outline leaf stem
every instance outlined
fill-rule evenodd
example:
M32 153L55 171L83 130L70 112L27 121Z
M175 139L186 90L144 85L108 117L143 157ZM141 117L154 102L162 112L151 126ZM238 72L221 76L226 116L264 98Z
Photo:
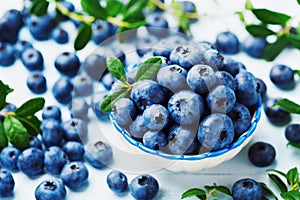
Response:
M296 184L291 185L290 190L294 190L298 189L299 185L298 187L298 183L294 183Z
M0 116L5 116L3 117L10 116L15 116L17 115L13 112L0 112Z
M165 4L158 0L150 0L151 2L152 3L162 10L165 11L167 10L166 6L164 5Z
M210 196L215 192L216 192L216 188L209 190L208 194L206 194L206 200L209 200Z
M107 19L107 23L108 22L112 24L116 25L120 27L130 28L130 24L128 22L120 21L122 20L118 17L109 17L111 16L107 17L106 21Z

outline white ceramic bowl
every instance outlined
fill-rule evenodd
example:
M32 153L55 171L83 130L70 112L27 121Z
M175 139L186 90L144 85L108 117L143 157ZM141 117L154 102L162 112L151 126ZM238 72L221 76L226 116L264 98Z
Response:
M124 129L118 125L110 113L110 119L117 130L124 139L134 151L140 151L137 153L141 153L151 157L149 159L155 159L159 163L169 163L162 167L172 171L180 171L193 172L212 167L216 166L232 158L238 154L250 141L253 138L255 130L260 119L261 113L261 107L262 103L260 99L256 106L256 110L253 116L251 125L248 130L241 135L235 142L223 149L216 151L204 153L196 155L173 155L169 154L159 151L151 149L145 146L140 142L131 137L129 133Z

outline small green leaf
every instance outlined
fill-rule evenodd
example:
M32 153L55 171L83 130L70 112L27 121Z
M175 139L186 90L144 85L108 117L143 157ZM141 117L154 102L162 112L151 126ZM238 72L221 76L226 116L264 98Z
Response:
M3 123L0 121L0 151L5 147L8 145L8 141L4 131Z
M229 188L225 186L219 185L221 186L217 186L216 189L218 191L224 194L231 196L231 192Z
M138 1L134 0L130 0L126 6L125 5L126 9L127 10L123 10L122 16L123 14L123 21L127 21L127 18L138 15L140 13L142 13L143 9L144 9L148 2L148 0L140 0Z
M295 48L300 49L300 37L299 35L287 34L286 36L288 41L292 44Z
M234 13L238 15L241 22L245 23L245 18L243 12L238 11Z
M0 110L2 110L6 104L6 96L13 91L13 89L9 87L9 86L5 84L0 80Z
M286 111L291 113L300 114L300 105L288 99L284 98L279 100L272 106L278 106L282 109Z
M106 10L109 16L115 17L116 16L119 14L123 6L123 4L118 0L107 0L106 3Z
M300 77L300 70L294 70L294 73Z
M287 191L287 186L285 184L277 175L273 174L268 174L268 175L274 184L279 188L281 192L287 192L288 190Z
M206 192L204 190L197 188L194 188L190 189L186 191L181 195L181 199L183 199L194 196L199 196L206 195Z
M251 10L256 17L261 21L264 23L269 24L277 24L282 25L286 24L289 19L291 19L291 16L281 13L272 11L267 9L259 8L261 9L253 9Z
M25 117L16 117L23 125L27 130L28 134L35 136L38 136L36 135L40 134L40 129L41 121L35 116L29 116Z
M174 12L174 13L178 19L177 18L178 23L178 27L182 29L185 33L188 33L190 29L189 26L189 19L187 15L183 9L181 5L178 1L174 0L172 0L171 3L171 7L173 8Z
M116 57L109 57L111 56L107 57L106 62L107 68L112 75L117 79L123 82L124 83L128 82L127 81L125 70L123 65L121 61Z
M275 32L269 29L264 25L248 24L247 26L246 24L246 29L249 33L255 37L265 37L271 35L276 34Z
M297 2L300 6L300 0L297 0Z
M283 49L287 46L288 42L287 38L284 36L280 36L282 37L278 37L276 41L273 43L267 45L265 49L263 54L263 58L268 61L272 61L280 54Z
M286 178L287 178L286 174L284 172L274 169L269 169L265 171L269 172L273 172L277 173L282 176Z
M33 0L32 3L30 10L30 13L35 14L37 16L43 16L47 14L47 12L49 5L49 1L43 0Z
M282 197L286 200L299 200L300 195L300 191L298 190L292 190L287 192L281 193L281 197Z
M95 17L97 19L106 20L106 19L108 16L107 12L100 4L98 0L81 0L81 5L83 10L90 15Z
M34 115L37 112L43 108L45 104L45 99L41 97L37 97L39 98L34 98L29 100L23 104L17 109L14 111L17 116L21 116L21 117Z
M14 146L22 150L28 147L29 143L29 138L28 133L26 129L18 119L13 116L6 116L4 120L4 125L3 123L5 133L9 142Z
M250 10L254 9L254 8L251 2L249 1L251 0L247 0L245 4L245 8L246 10Z
M101 111L105 113L111 112L113 105L120 99L126 97L128 93L131 90L127 89L122 89L118 90L111 94L106 97L105 98L102 102L100 106Z
M271 195L275 200L278 200L278 198L275 194L265 183L261 182L259 182L259 183L263 189L264 193L267 193L267 195ZM264 198L267 199L269 198Z
M291 169L287 172L287 179L290 185L293 185L297 183L298 181L299 176L298 173L298 169L295 167Z
M76 38L75 37L74 48L76 50L80 50L84 48L91 38L92 36L92 30L91 25L90 25L83 23L82 23L78 29L78 32Z
M159 57L153 57L148 59L139 66L136 76L136 82L141 80L150 79L155 75L156 75L160 68L162 63L162 59Z
M291 142L290 141L287 145L287 146L291 146L300 150L300 144Z

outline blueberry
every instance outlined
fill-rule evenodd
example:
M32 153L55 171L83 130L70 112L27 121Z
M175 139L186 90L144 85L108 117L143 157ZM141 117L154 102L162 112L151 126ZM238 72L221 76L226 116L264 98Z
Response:
M271 69L269 75L272 82L279 88L283 90L290 90L294 88L295 87L294 72L290 67L282 64L277 64L279 65L274 65Z
M60 4L60 5L65 8L70 12L74 12L75 10L75 6L69 1L65 0L58 3ZM62 19L64 21L69 19L69 17L64 15L63 15L59 18Z
M44 155L43 151L39 149L34 147L31 147L26 149L19 155L17 165L20 171L30 177L34 177L43 173L44 173Z
M289 124L285 129L285 136L288 141L293 143L300 144L300 124Z
M62 116L61 110L58 106L52 105L48 106L45 106L42 111L42 118L43 120L51 118L56 120L60 122L61 122L61 114Z
M125 125L132 123L132 122L135 118L137 113L136 108L134 104L130 99L126 98L121 98L113 105L112 110L112 114L117 123L122 126Z
M216 74L217 78L218 76L218 80L216 84L217 85L223 85L227 87L228 87L234 91L236 90L236 82L232 75L229 73L225 71L220 71L216 72Z
M88 170L84 164L83 162L77 161L73 161L73 162L66 164L63 168L61 172L60 177L65 185L69 187L70 189L75 190L82 188L88 183L88 178L89 174Z
M11 9L7 11L6 11L3 16L5 18L6 18L11 27L17 30L18 30L22 27L24 23L23 21L23 17L20 11L15 9Z
M182 8L185 13L192 13L196 12L196 8L195 4L191 1L181 1L179 2Z
M87 56L82 64L82 67L91 78L95 80L99 81L102 76L106 70L106 57L104 56L93 53Z
M41 140L37 137L35 136L29 135L29 147L34 147L42 150L42 144Z
M109 144L101 141L96 141L96 142L88 144L88 145L85 151L85 156L84 154L85 159L89 164L95 168L99 169L103 168L108 165L112 162L113 153L112 148Z
M111 73L107 73L105 74L101 77L100 81L107 90L111 90L112 86L117 80Z
M129 187L130 194L136 199L139 200L150 200L152 199L158 194L159 190L159 186L158 182L153 176L146 174L141 174L136 177L130 182Z
M251 115L247 107L242 104L238 103L236 103L233 108L228 114L232 121L234 126L235 137L237 138L249 128L251 124Z
M162 56L168 59L169 59L170 54L173 49L172 48L168 43L167 39L161 39L160 42L159 42L153 46L151 51L154 57L155 56Z
M141 115L137 115L137 116L133 122L129 125L130 135L134 138L138 140L141 140L142 139L144 134L145 134L145 132L149 130L144 124L144 117Z
M73 53L68 52L64 52L57 56L57 57L54 64L56 69L61 73L69 77L73 77L76 76L80 67L80 61L77 55Z
M160 130L164 128L167 124L169 120L169 113L167 109L163 106L159 104L153 104L144 110L143 114L144 120L144 125L151 130Z
M255 143L251 145L248 151L248 157L252 164L259 167L265 167L271 165L274 161L276 156L276 152L274 147L270 144L265 142L255 142Z
M265 83L262 79L258 78L256 78L258 83L258 91L264 103L265 99L266 101L267 95L267 87Z
M14 47L15 54L17 57L21 57L22 52L27 49L29 48L33 48L32 44L30 42L23 40L21 40L17 42Z
M155 82L151 80L142 80L140 81L139 81L135 84L134 85L131 91L131 98L139 109L142 111L146 109L149 106L153 104L163 104L166 102L165 95L160 85Z
M3 148L1 152L0 157L1 166L9 170L10 171L18 171L17 162L18 158L21 153L22 152L18 149L12 146L8 146L4 148Z
M259 183L252 179L248 178L244 178L239 180L234 183L231 190L232 196L234 200L261 200L263 197L263 192L262 188Z
M46 146L44 147L56 146L60 146L64 137L64 132L61 126L60 122L54 119L48 118L50 119L43 120L41 126L41 131L42 131L41 135L43 143Z
M159 13L153 13L146 16L146 26L149 33L154 35L160 38L166 36L168 33L168 21Z
M67 104L71 101L72 97L73 85L69 79L65 77L62 77L55 81L55 82L52 88L52 92L54 97L59 103L63 104Z
M203 55L207 50L217 49L216 48L214 45L214 44L211 43L206 41L201 41L197 43L197 47Z
M216 113L214 112L221 113L226 113L230 112L233 108L236 101L236 99L234 91L230 88L226 86L222 85L221 85L219 86L218 86L208 93L206 100L208 106L211 111L211 113Z
M141 57L145 55L150 52L151 52L153 46L157 43L157 39L153 38L155 37L149 36L145 38L139 38L136 43L136 50L137 54Z
M47 88L47 84L45 76L42 74L37 72L35 73L30 74L28 78L27 79L27 86L31 91L32 92L36 94L41 94L46 92Z
M87 124L86 122L80 119L76 118L73 118L69 120L64 122L62 125L62 129L64 130L65 138L68 141L75 141L80 142L85 140L87 136L88 133Z
M91 101L91 107L93 111L97 118L101 119L103 120L108 119L108 115L107 113L103 113L101 109L100 110L100 106L105 97L109 94L108 93L107 91L102 91L98 92L94 93L94 94Z
M126 65L126 55L123 50L118 47L111 47L107 49L106 49L104 53L106 57L107 57L111 56L116 57L122 62L125 67Z
M195 46L191 46L185 45L187 46L178 45L180 46L175 47L173 51L172 51L170 55L170 59L171 63L179 65L187 70L189 70L193 66L202 62L203 55L200 50L196 47Z
M40 51L37 50L33 48L26 48L21 54L21 60L23 64L27 69L31 71L36 70L43 70L44 66L44 59Z
M167 136L164 132L158 131L147 131L143 136L143 144L147 147L154 150L160 150L164 148L167 144L168 141Z
M198 144L198 142L196 138L197 130L192 125L186 126L174 124L170 129L167 138L168 136L167 152L171 154L177 155L186 154L191 154L195 153L196 148Z
M31 15L27 21L27 24L30 32L34 39L35 39L39 41L47 40L50 38L51 34L52 31L55 26L55 22L53 17L49 15L45 15L41 17L38 17L34 15Z
M186 125L196 123L198 123L200 118L203 114L204 106L203 100L201 96L191 91L187 90L183 90L176 93L169 99L168 106L168 110L172 119L177 123L179 124Z
M38 200L61 200L65 199L66 195L66 189L64 183L60 180L52 179L48 179L43 181L36 187L35 192L35 198Z
M93 40L96 45L97 43L97 45L101 43L107 39L111 36L112 36L112 26L108 22L100 20L96 20L92 25L92 40Z
M178 65L170 65L168 66L163 67L158 71L157 76L157 82L162 86L167 88L172 92L174 93L180 90L183 90L188 88L187 81L186 83L187 72L186 70Z
M221 149L227 146L233 142L234 136L234 126L232 121L227 115L219 113L215 113L207 116L201 122L198 129L198 139L200 143L204 147L208 149L213 151Z
M52 35L51 35L55 42L57 42L59 44L64 44L68 43L69 39L69 35L68 34L65 30L60 27L55 28L52 32Z
M14 189L15 185L15 182L13 177L11 173L11 172L5 170L1 170L0 173L0 197L4 198L7 197L13 196Z
M197 93L202 94L200 93L205 93L212 89L214 87L218 80L218 78L215 73L212 67L211 67L207 65L198 64L198 65L193 66L189 71L187 75L187 82L190 88L191 88Z
M111 171L107 176L106 181L108 186L113 192L118 193L123 193L127 191L128 187L128 183L127 178L125 174L119 171L115 170L113 171Z
M68 157L67 156L62 149L56 146L51 146L45 151L44 155L44 159L45 171L49 173L54 175L58 175L60 174L63 167L67 162L68 161Z
M262 56L264 52L265 48L267 45L268 44L265 38L257 38L250 36L246 38L243 44L243 51L248 55L254 58L262 58Z
M224 58L217 50L213 49L209 49L203 53L203 58L201 62L202 63L206 65L212 66L211 67L215 70L213 71L221 70L223 67L223 62Z
M1 31L0 38L0 42L14 43L18 40L19 34L19 29L13 24L11 24L9 18L4 16L0 18L0 33Z
M3 66L11 66L15 61L14 49L12 45L8 43L6 43L0 42L0 65Z
M221 52L227 54L235 54L239 52L239 48L240 44L238 37L233 33L229 31L224 31L226 32L222 32L217 35L215 43L216 48Z
M253 74L249 72L244 72L246 73L240 73L235 77L237 85L236 90L236 95L237 101L243 104L248 107L255 105L259 100L259 96L257 80Z
M85 153L84 148L82 143L75 141L69 141L63 145L62 149L66 154L68 157L70 161L81 161L83 159L84 151Z
M70 114L72 118L74 118L87 119L87 118L89 107L85 99L79 98L74 98L69 105L68 108L70 110Z
M224 57L222 70L223 70L229 73L234 77L239 73L241 69L245 68L245 67L242 63L235 60L229 57Z
M73 82L74 88L74 94L77 96L87 96L91 94L92 94L93 90L93 84L92 80L89 76L80 74L81 75L79 75L75 77Z
M268 98L264 104L264 111L266 115L268 120L274 125L279 126L283 126L287 124L291 121L291 114L277 106L273 107L273 105L280 99L278 98Z

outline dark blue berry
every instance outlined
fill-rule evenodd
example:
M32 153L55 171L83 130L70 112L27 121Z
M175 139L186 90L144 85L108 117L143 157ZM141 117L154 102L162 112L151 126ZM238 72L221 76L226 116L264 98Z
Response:
M127 178L125 174L119 171L115 170L111 172L107 175L106 181L108 186L113 192L118 193L123 193L127 191L128 189L128 183Z
M87 103L84 99L80 98L73 98L68 108L70 110L70 114L72 118L74 118L87 119L87 115L88 113L89 107Z
M42 150L34 147L29 147L31 148L26 149L20 154L18 158L17 165L20 171L27 175L27 176L32 177L39 175L42 175L40 174L44 173L44 154Z
M265 142L255 142L255 143L251 145L248 151L248 157L252 164L259 167L265 167L271 165L274 161L276 156L276 152L274 147L270 144Z
M30 135L29 138L29 147L34 147L42 150L42 143L40 139L38 137Z
M141 57L147 54L147 53L151 52L153 46L157 43L157 39L151 36L150 36L143 38L139 38L136 43L136 50L137 54Z
M9 197L13 196L14 188L15 186L15 182L13 177L11 173L11 172L5 170L1 170L0 173L0 197L5 198L5 197Z
M14 49L12 45L8 43L6 43L0 42L0 65L3 66L11 66L15 61Z
M47 40L50 38L51 34L52 31L55 26L55 22L53 17L49 15L41 16L43 17L38 17L34 15L31 15L27 21L27 23L29 30L31 34L34 38L35 39L40 41Z
M202 62L203 54L197 47L193 46L188 46L190 45L184 46L180 45L176 47L175 47L173 51L171 52L170 57L170 62L174 64L178 64L179 65L187 70L189 70L193 66Z
M59 44L64 44L68 43L69 39L69 36L67 32L63 29L59 27L55 28L52 32L52 37L54 40L55 41Z
M23 17L20 11L15 9L11 9L7 11L6 11L3 16L3 17L7 19L9 24L11 24L9 25L17 30L19 30L23 25L24 24Z
M52 179L48 179L43 181L37 186L37 187L35 190L35 198L38 200L61 200L65 199L67 193L66 190L64 183L60 180Z
M11 171L18 171L17 162L18 158L21 153L22 152L18 149L12 146L8 146L4 148L3 148L0 155L0 160L2 167L3 167Z
M103 120L108 119L108 115L107 113L103 113L101 109L100 110L100 106L105 97L109 94L108 93L107 91L100 91L102 92L98 92L94 93L94 94L91 101L91 107L93 111L97 118L101 119Z
M38 70L43 70L44 66L44 60L42 55L41 52L35 49L31 48L26 48L21 54L21 60L23 64L27 69L31 71Z
M53 95L58 102L63 104L67 104L71 101L72 97L73 85L69 79L64 77L60 77L54 84L52 90Z
M73 82L74 88L74 94L77 96L87 96L91 94L92 94L93 90L93 84L92 80L89 76L80 74L81 75L79 75L75 77Z
M84 154L85 159L89 164L95 168L99 169L104 168L104 167L109 165L112 161L113 154L112 147L107 143L100 141L96 141L96 142L88 144L88 145L85 150L85 156Z
M158 150L160 150L164 148L167 144L168 140L167 136L164 132L158 131L147 131L143 136L143 144L147 147L151 149Z
M41 132L43 144L47 147L54 146L60 146L64 137L64 132L61 126L60 122L54 119L48 118L50 119L43 120L41 125L41 129L42 133Z
M149 130L145 125L144 121L144 117L142 115L138 115L130 125L129 124L130 135L134 138L138 140L141 140L142 139L144 134L145 134L145 132Z
M64 131L65 135L65 139L68 141L74 141L81 142L85 140L87 136L88 131L86 122L80 119L76 118L73 118L69 120L64 122L63 121L62 127Z
M282 64L278 64L273 66L270 71L269 76L272 82L279 88L285 90L290 90L294 88L295 87L294 72L290 67Z
M45 171L51 174L55 175L59 175L64 165L67 163L68 159L67 155L66 155L62 149L56 146L51 146L45 151L44 158Z
M62 7L66 8L69 12L73 12L75 11L75 7L70 1L64 0L65 1L60 1L59 3ZM63 21L68 20L69 18L68 16L62 15L61 18Z
M43 108L42 113L42 118L43 120L51 118L56 120L60 122L61 122L61 115L62 115L61 111L59 107L54 105L50 105L52 106L47 106Z
M166 126L169 121L169 111L163 106L159 104L153 104L145 109L143 113L144 121L144 125L151 130L161 130Z
M285 136L288 141L293 143L300 144L300 124L289 124L285 129Z
M63 145L62 149L68 157L70 161L81 161L83 159L84 151L85 153L84 148L82 143L75 141L69 141Z
M232 187L231 192L232 196L234 200L261 200L263 197L263 192L262 188L260 184L254 180L249 178L244 178L235 182Z
M228 114L232 121L234 126L235 135L236 139L238 137L250 127L251 123L251 115L247 107L242 104L238 103L236 103L233 108Z
M243 44L243 51L250 56L254 58L262 58L262 56L267 45L268 44L265 38L257 38L250 36L248 37L247 37Z
M21 40L17 42L14 47L15 53L17 57L21 57L22 52L27 49L29 48L33 48L32 44L27 41L23 40Z
M149 33L161 38L162 37L166 36L168 33L168 21L159 13L152 13L154 14L147 15L146 20L146 26Z
M258 78L256 78L258 83L258 91L264 103L265 99L266 101L267 95L267 87L265 83L262 79Z
M92 25L92 39L94 42L94 43L98 45L99 44L106 40L111 36L112 36L112 26L108 22L100 20L96 20Z
M264 111L270 123L277 126L283 126L287 124L291 121L291 114L277 106L274 107L273 105L280 99L278 98L268 98L264 104Z
M225 71L220 71L216 72L216 74L217 78L218 76L218 80L216 84L217 85L223 85L227 87L228 87L234 91L236 90L236 84L235 80L231 74Z
M39 73L31 73L27 79L27 86L31 91L32 92L36 94L41 94L45 92L46 92L47 88L47 84L46 79L43 74Z
M158 194L159 190L159 186L158 182L153 176L146 174L141 174L143 175L139 175L132 180L129 185L129 189L130 193L135 199L140 200L150 200L152 199Z
M19 30L15 25L10 23L10 21L8 17L2 16L0 19L0 33L1 31L0 38L0 42L14 43L18 40L19 34Z
M134 104L130 99L126 98L121 98L113 105L112 110L112 114L117 123L122 126L125 125L132 123L132 122L135 118L137 113L136 108Z
M224 31L226 32L222 32L217 35L215 45L218 50L222 53L229 54L235 54L239 52L240 43L238 37L233 33L229 31Z
M77 55L73 53L68 52L64 52L57 56L57 57L55 60L54 64L57 70L64 75L69 76L67 77L72 77L76 76L80 67L80 61Z
M82 67L90 77L97 81L99 81L101 77L102 77L106 70L106 57L95 53L94 53L87 56L82 64Z
M112 86L117 80L111 73L106 73L101 77L100 81L107 90L111 90Z
M196 12L196 8L195 4L191 1L179 1L180 4L182 8L185 13L192 13Z
M223 70L229 73L234 77L241 71L241 69L245 68L245 67L242 63L235 60L229 57L224 57L222 70Z

